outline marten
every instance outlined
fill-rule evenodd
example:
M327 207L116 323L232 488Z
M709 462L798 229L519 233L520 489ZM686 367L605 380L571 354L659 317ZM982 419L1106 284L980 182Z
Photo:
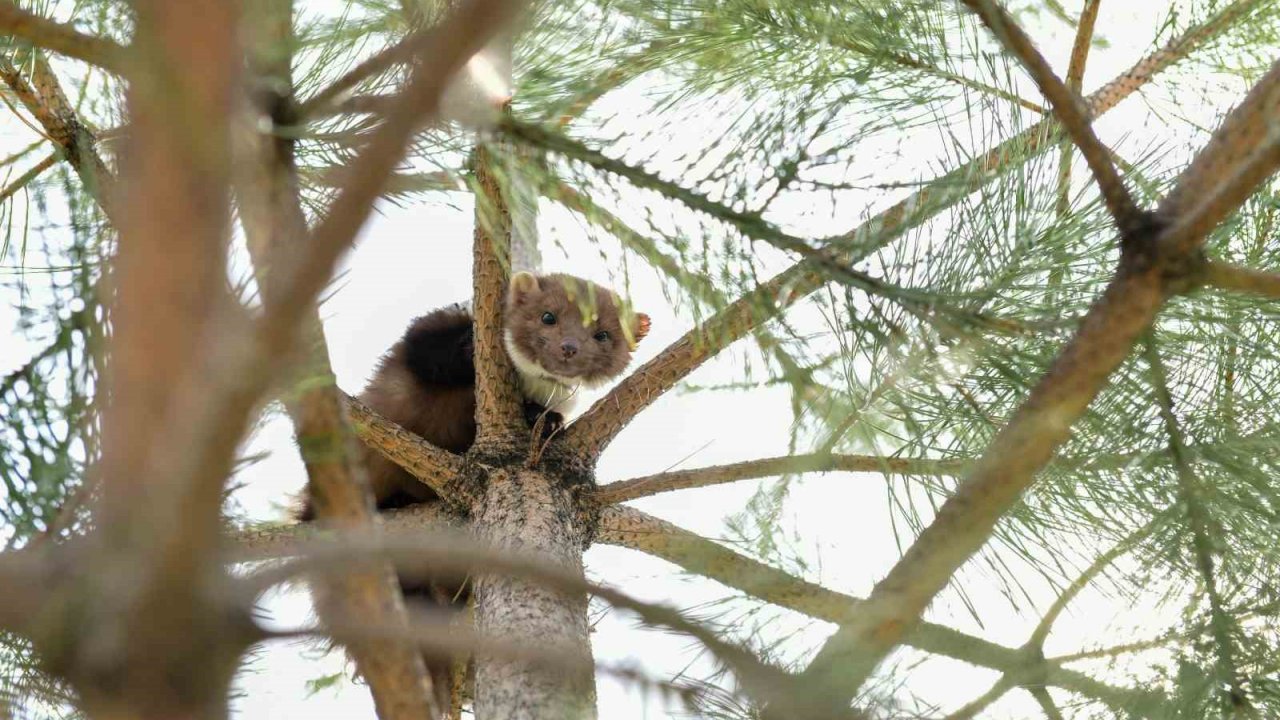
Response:
M600 285L571 275L518 273L511 278L502 316L504 347L517 372L526 420L531 426L544 414L544 432L554 432L572 407L580 390L597 387L619 376L628 365L638 343L649 332L650 318L642 313L632 313L616 293ZM402 339L385 354L359 399L373 410L442 449L463 454L476 438L473 317L468 303L443 307L413 320ZM362 446L363 463L379 511L439 500L434 491L375 450ZM407 600L456 605L466 603L466 587L401 578L401 586ZM452 680L449 665L428 657L427 665L440 701L449 699ZM311 504L305 500L298 514L300 520L313 520Z

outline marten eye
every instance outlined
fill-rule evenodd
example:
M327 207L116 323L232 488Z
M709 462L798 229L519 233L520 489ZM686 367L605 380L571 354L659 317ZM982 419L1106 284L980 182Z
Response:
M541 318L542 323L546 325L555 325L557 321L556 317L553 313L549 312L544 312Z
M596 341L601 342L605 342L609 339L610 335L607 331L599 331L593 336Z

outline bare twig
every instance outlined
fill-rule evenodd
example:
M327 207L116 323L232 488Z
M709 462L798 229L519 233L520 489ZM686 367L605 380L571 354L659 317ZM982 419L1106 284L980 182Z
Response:
M464 659L476 656L498 658L561 673L594 672L613 677L629 685L673 696L688 705L700 692L699 688L666 681L656 680L642 671L630 666L596 662L585 668L575 663L573 656L549 647L540 647L486 635L466 625L442 620L433 614L419 612L412 614L412 623L406 628L393 625L370 623L365 618L353 617L348 622L298 631L267 633L266 638L328 637L343 643L396 640L410 642L426 654L441 658Z
M1106 149L1091 128L1091 113L1077 93L1068 88L1056 75L1029 38L1006 11L994 0L964 0L965 4L972 9L1013 54L1022 62L1043 94L1048 98L1061 125L1080 149L1093 174L1109 210L1121 231L1127 233L1136 230L1142 221L1142 214L1130 195Z
M944 720L970 720L999 700L1013 688L1014 684L1006 673L997 679L987 691L954 712L946 716Z
M1164 517L1160 516L1152 520L1101 555L1064 590L1045 613L1033 631L1027 645L1041 649L1057 619L1070 603L1100 574L1117 559L1128 552L1136 545L1151 534Z
M124 66L125 48L110 39L91 36L80 32L70 25L59 23L23 10L11 0L0 0L0 34L15 37L30 43L35 46L98 66L116 73L122 73Z
M265 568L247 579L247 586L256 593L300 574L341 572L346 567L383 559L393 562L401 573L424 571L457 575L494 574L518 577L551 587L565 593L587 593L615 607L633 612L647 625L666 628L694 638L739 675L748 691L760 698L781 703L802 717L819 717L809 713L806 699L798 694L794 679L784 672L757 659L753 653L721 638L719 633L685 617L680 611L665 606L637 600L617 590L585 580L579 575L530 553L492 547L468 534L440 530L430 531L421 530L411 535L389 535L348 532L332 539L310 540L299 544L295 551L297 559L284 565Z
M1027 690L1037 702L1045 716L1046 720L1064 720L1063 716L1046 687L1040 686L1030 686Z
M430 30L422 30L406 36L380 52L364 61L310 98L300 103L297 117L304 119L319 117L332 113L334 104L342 99L362 82L379 75L398 64L408 61L417 53L432 43Z
M1083 77L1088 57L1101 0L1085 0L1085 5L1078 23L1065 81L1067 89L1076 96L1083 93ZM1065 216L1069 208L1072 144L1068 141L1063 141L1061 150L1059 165L1059 192L1057 209L1059 216Z
M586 452L600 452L643 409L721 349L756 329L762 323L822 286L826 278L807 260L790 268L739 299L676 342L632 374L589 409L568 429L565 441L579 445ZM993 178L1042 151L1052 137L1050 121L1037 124L962 167L943 176L839 238L839 243L850 248L844 258L851 264L881 248L906 231L954 204ZM1261 4L1261 0L1239 0L1150 55L1088 97L1089 115L1098 117L1150 82L1157 74L1250 15Z
M667 472L603 485L595 493L596 499L603 504L614 504L675 490L703 487L749 479L768 477L789 473L838 471L937 476L954 476L963 472L969 463L962 461L855 455L812 454L778 457L689 470Z

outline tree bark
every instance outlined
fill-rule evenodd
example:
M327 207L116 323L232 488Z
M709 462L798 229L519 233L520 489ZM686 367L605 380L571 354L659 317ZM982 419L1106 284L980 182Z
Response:
M480 634L530 646L553 647L571 661L566 667L577 669L555 671L495 658L479 658L476 663L475 713L479 720L587 719L596 717L596 697L587 618L587 597L580 593L565 593L523 580L507 577L483 576L476 583L476 625ZM577 494L551 474L528 469L503 469L491 473L486 493L474 514L476 531L495 546L538 555L574 573L582 575L582 553L588 542L585 520L577 510Z

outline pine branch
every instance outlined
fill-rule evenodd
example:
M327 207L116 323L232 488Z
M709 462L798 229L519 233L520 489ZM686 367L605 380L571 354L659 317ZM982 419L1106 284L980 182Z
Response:
M1280 60L1259 82L1244 102L1234 110L1196 158L1157 211L1160 218L1168 221L1170 226L1161 239L1162 246L1171 252L1187 252L1246 200L1258 185L1280 169L1280 133L1274 127L1274 119L1280 110Z
M37 53L33 59L31 83L7 57L0 57L0 76L23 105L40 124L48 138L56 144L79 177L86 190L115 225L111 197L115 183L114 176L96 150L96 139L84 123L79 119L47 61Z
M664 604L641 601L619 590L584 579L581 574L529 550L519 550L477 538L474 534L438 529L428 531L420 528L412 536L347 532L338 537L296 543L293 551L297 558L285 564L268 567L248 578L245 585L255 594L303 574L340 571L349 566L358 566L374 559L392 561L400 573L429 572L447 576L501 576L521 579L564 594L591 595L613 607L632 612L646 625L675 632L693 638L737 675L745 690L762 701L778 702L797 714L792 717L820 720L811 711L793 676L758 658L742 645L725 640L717 631ZM849 717L848 713L821 716L832 720Z
M2 203L14 194L26 187L47 170L57 163L61 156L60 152L55 151L34 165L7 186L0 190L0 203Z
M840 624L864 601L800 579L635 509L615 506L603 509L598 542L633 549L668 561L691 573L711 579L765 601L816 618ZM1102 702L1118 710L1127 709L1153 720L1162 717L1161 710L1169 701L1157 693L1113 687L1082 674L1042 660L1033 663L1021 650L1005 647L937 624L922 622L907 637L906 642L917 649L1000 671L1015 680L1025 676L1042 677L1048 683Z
M443 498L468 504L473 498L466 494L466 483L458 481L466 472L466 465L462 457L436 447L380 415L353 397L343 394L345 408L356 435L361 441L401 467L435 491Z
M946 716L944 720L971 720L990 706L1002 698L1015 686L1007 674L998 678L986 692L963 706L956 711Z
M1050 607L1044 614L1032 633L1026 645L1042 650L1045 641L1052 630L1054 624L1069 604L1096 578L1118 558L1128 553L1136 545L1147 538L1164 518L1163 513L1122 540L1100 556L1087 568L1058 596Z
M346 531L377 528L374 500L352 429L344 411L343 395L335 383L322 321L315 307L302 320L305 348L294 389L285 400L308 476L307 502L320 526ZM299 194L293 138L254 132L246 164L249 177L240 194L240 207L249 250L265 308L275 303L277 269L296 261L296 254L304 249L308 229ZM361 677L367 682L380 720L419 720L443 717L443 709L437 706L422 656L416 647L394 634L379 639L357 638L346 644ZM326 624L332 625L347 617L407 630L409 625L399 585L389 565L383 564L323 581L317 585L317 607ZM252 16L254 32L251 68L265 89L262 110L275 121L288 121L280 112L292 105L293 0L259 0Z
M1107 149L1098 138L1091 127L1091 111L1083 105L1081 98L1059 79L1031 40L1006 11L994 0L964 0L965 5L975 12L987 26L1025 66L1040 90L1050 101L1057 119L1086 159L1112 216L1123 233L1135 232L1142 220L1142 213L1135 203L1110 158Z
M1276 62L1254 86L1247 97L1233 110L1179 178L1174 188L1159 206L1158 213L1164 222L1190 224L1184 231L1168 231L1165 242L1182 247L1196 240L1202 228L1215 226L1228 212L1238 206L1237 196L1253 183L1249 180L1257 175L1269 173L1276 163L1278 134L1274 126L1277 106L1280 102L1280 62Z
M512 212L494 148L477 145L473 155L475 178L475 209L473 255L473 291L474 345L476 376L476 399L477 445L484 446L497 441L508 441L528 434L522 418L514 367L505 349L502 317L507 291L512 245Z
M931 600L948 584L954 572L986 543L999 519L1007 513L1069 435L1071 427L1105 385L1170 296L1191 286L1188 281L1196 270L1195 255L1205 236L1196 237L1190 249L1183 243L1168 244L1155 228L1145 234L1124 237L1121 269L1083 321L1078 331L1006 426L999 433L970 473L895 567L877 585L854 619L829 639L805 672L817 692L828 696L833 707L843 706L918 619ZM1178 188L1198 184L1205 176L1205 166L1224 166L1203 156L1237 144L1220 138L1253 129L1275 99L1274 72L1255 85L1238 110L1228 116L1179 181ZM1254 141L1265 142L1261 133L1254 132ZM1174 216L1171 224L1176 228L1183 217Z
M1064 720L1062 713L1057 707L1047 689L1041 686L1033 686L1028 688L1028 691L1039 705L1047 720Z
M226 535L233 549L229 561L237 563L281 559L295 556L306 541L324 537L326 531L310 523L291 523L258 526L228 531ZM401 508L385 510L378 513L381 534L389 536L418 532L425 528L457 529L458 518L441 503L424 503Z
M603 485L595 493L596 500L604 504L615 504L676 490L710 486L751 479L795 473L840 471L845 472L865 472L906 475L956 476L968 465L963 461L851 455L812 454L787 456L688 470L667 472Z
M1078 23L1065 81L1067 89L1074 95L1081 95L1083 91L1083 77L1094 33L1095 24L1101 0L1085 0L1085 5ZM1059 182L1058 215L1065 216L1069 209L1072 144L1068 141L1063 141L1061 150L1059 166Z
M716 353L824 285L825 277L807 260L775 276L691 331L633 373L592 406L568 429L565 441L577 443L586 453L599 452L641 411ZM970 163L934 181L910 197L885 210L838 239L851 248L841 257L851 265L885 246L902 233L946 209L999 174L1020 164L1045 148L1052 124L1048 120L1037 124ZM1263 0L1239 0L1144 59L1089 97L1088 105L1091 116L1097 118L1150 82L1156 75L1250 15Z
M91 36L80 32L70 25L59 23L21 9L11 0L0 0L0 35L8 35L28 42L35 46L98 66L118 74L123 72L126 49L113 40Z
M308 248L284 285L279 311L266 314L260 323L259 340L267 357L278 356L280 347L287 347L293 329L316 295L331 276L338 259L353 241L383 190L385 182L401 161L416 130L437 115L441 97L457 72L515 12L518 0L471 0L452 12L444 21L407 42L416 59L413 76L398 103L351 166L344 187L313 231Z
M1191 463L1174 409L1173 400L1168 384L1167 374L1152 335L1147 335L1145 351L1151 384L1169 442L1177 473L1179 501L1186 507L1195 564L1204 584L1210 608L1210 625L1215 645L1218 682L1223 689L1223 705L1227 715L1233 717L1242 712L1254 715L1245 686L1245 680L1235 659L1234 622L1226 608L1218 586L1218 579L1214 564L1215 543L1210 535L1211 520L1206 505L1205 490Z
M1247 268L1217 261L1208 261L1205 266L1203 281L1206 286L1228 291L1254 295L1267 299L1275 300L1280 299L1280 274Z
M362 62L313 96L299 104L297 116L303 121L330 116L335 112L337 104L363 82L378 76L395 66L411 60L415 55L435 42L432 31L428 29L414 32Z

